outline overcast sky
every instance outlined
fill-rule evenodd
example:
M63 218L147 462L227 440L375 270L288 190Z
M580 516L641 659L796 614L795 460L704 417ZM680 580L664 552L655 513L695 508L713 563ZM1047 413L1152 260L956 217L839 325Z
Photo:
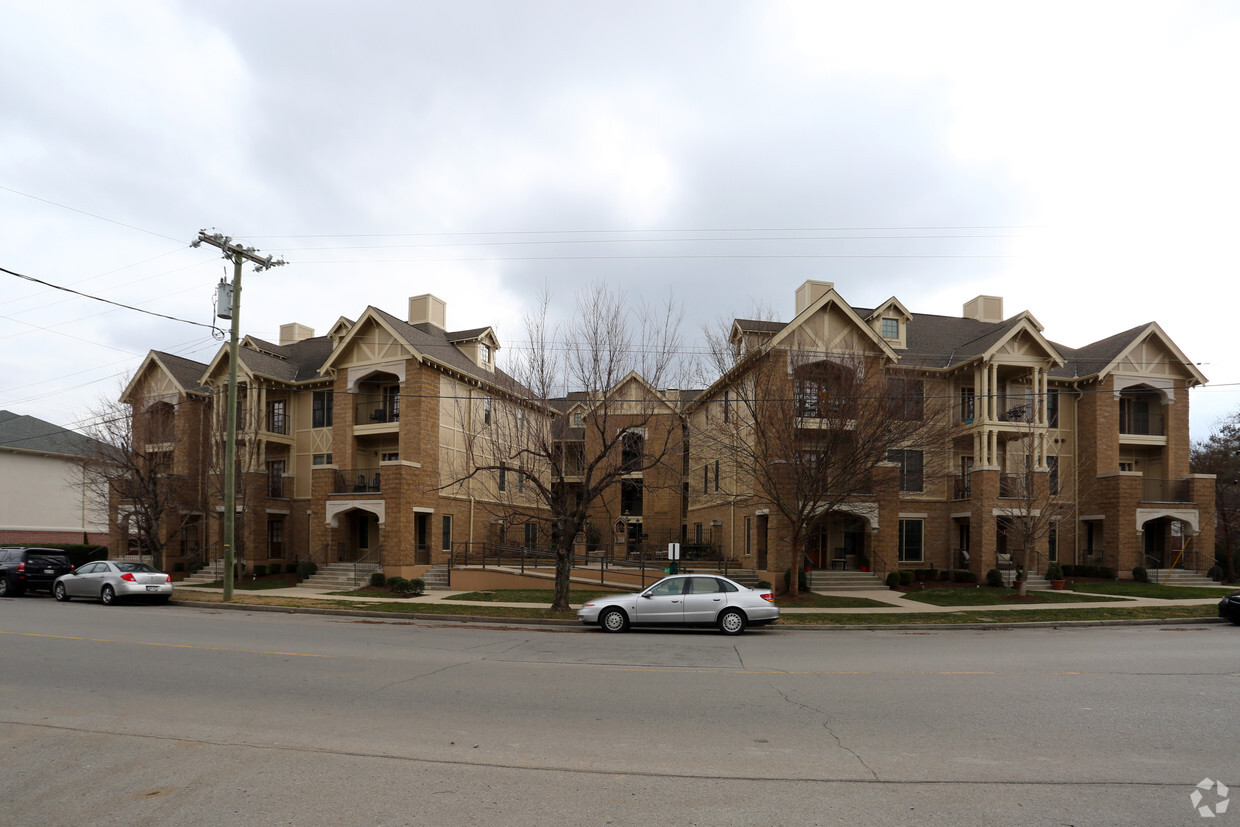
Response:
M174 317L210 324L214 286L227 267L213 249L188 247L200 228L215 228L290 263L243 280L243 331L276 341L280 323L299 321L322 333L341 315L355 318L371 303L403 317L408 296L429 292L447 300L449 329L492 325L510 349L544 285L562 311L581 286L602 279L634 299L682 301L686 340L699 347L702 322L751 314L762 305L788 320L796 287L808 278L832 281L850 304L871 308L894 294L912 311L954 315L978 293L1003 296L1007 316L1029 309L1054 341L1074 347L1156 320L1212 381L1192 395L1194 438L1240 404L1240 359L1232 326L1240 298L1236 241L1240 218L1240 3L662 2L121 2L4 0L0 44L0 267ZM99 398L114 395L150 348L208 361L220 344L204 329L115 308L0 274L0 407L70 426Z

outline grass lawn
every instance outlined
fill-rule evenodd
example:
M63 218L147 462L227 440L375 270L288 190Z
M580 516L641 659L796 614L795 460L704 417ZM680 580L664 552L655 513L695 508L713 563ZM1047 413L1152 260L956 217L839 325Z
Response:
M1235 588L1225 586L1221 587L1165 586L1150 583L1140 583L1128 581L1110 581L1090 582L1073 583L1073 590L1078 592L1164 599L1180 599L1221 598L1230 593Z
M549 606L554 600L554 589L496 589L494 590L477 591L448 596L445 600L484 602L529 603ZM572 604L579 605L594 598L622 593L617 590L602 590L572 589L568 598Z
M929 589L902 594L905 599L939 606L1002 606L1020 604L1079 602L1113 602L1119 599L1092 595L1087 595L1071 592L1053 592L1037 591L1029 592L1024 600L1019 599L1014 589L1003 589L991 587L983 587L974 589L952 588Z
M257 591L295 587L298 583L295 577L276 576L274 577L266 577L255 580L249 579L239 579L234 582L234 590ZM219 589L223 589L223 581L217 581L212 583L196 584L195 587Z
M803 592L794 600L785 596L776 598L776 605L785 608L861 608L890 607L890 604L866 598L832 595L830 596Z
M1047 609L1012 611L990 611L979 609L947 613L905 613L853 615L845 614L783 614L778 621L779 626L819 625L826 626L887 625L913 624L938 625L965 623L986 623L1005 626L1024 623L1148 619L1163 619L1170 620L1184 618L1216 617L1217 611L1214 606L1178 606L1156 607L1132 606L1126 607L1109 606L1089 609Z

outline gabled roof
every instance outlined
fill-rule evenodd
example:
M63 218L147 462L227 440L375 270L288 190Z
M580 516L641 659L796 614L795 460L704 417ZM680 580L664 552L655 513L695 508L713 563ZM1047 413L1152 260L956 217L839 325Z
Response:
M202 384L201 379L207 366L200 362L160 351L152 350L147 355L126 386L119 398L123 401L127 399L140 379L153 366L169 376L180 393L203 395L211 390Z
M33 452L75 457L101 456L102 444L89 437L31 416L19 415L6 410L0 412L0 450L11 450Z
M854 324L859 332L866 337L885 355L894 361L898 361L899 357L891 345L866 323L864 318L841 297L834 287L830 287L806 307L768 342L771 347L777 345L816 313L829 305L833 305L843 312Z
M1137 346L1151 337L1155 337L1190 375L1193 384L1205 384L1208 380L1156 322L1149 322L1076 349L1065 349L1070 354L1066 364L1052 375L1056 376L1103 379L1115 369L1119 363Z
M289 384L322 380L328 377L318 370L330 353L333 346L331 338L326 336L308 338L289 345L277 345L248 335L238 347L238 369L248 376L265 378ZM226 345L220 349L210 364L201 371L200 376L203 381L226 363L229 350Z
M489 338L493 344L498 344L498 340L492 328L488 327L476 328L462 331L448 332L444 334L448 341L455 343L474 341L480 340L484 338Z
M873 310L871 313L866 316L867 321L879 316L883 311L889 308L894 308L906 319L911 319L912 315L902 303L897 298L893 296Z

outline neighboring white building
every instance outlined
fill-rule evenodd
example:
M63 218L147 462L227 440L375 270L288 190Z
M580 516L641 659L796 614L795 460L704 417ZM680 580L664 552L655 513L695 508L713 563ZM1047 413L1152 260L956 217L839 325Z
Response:
M85 458L92 454L90 438L37 418L0 410L0 544L81 543L106 544L108 540L106 503L95 502L83 484Z

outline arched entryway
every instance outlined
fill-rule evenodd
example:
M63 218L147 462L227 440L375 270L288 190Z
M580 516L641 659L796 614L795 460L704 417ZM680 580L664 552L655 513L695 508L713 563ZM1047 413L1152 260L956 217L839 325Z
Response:
M328 553L334 562L354 562L364 559L377 559L382 544L383 514L380 509L354 505L328 514L334 548Z

